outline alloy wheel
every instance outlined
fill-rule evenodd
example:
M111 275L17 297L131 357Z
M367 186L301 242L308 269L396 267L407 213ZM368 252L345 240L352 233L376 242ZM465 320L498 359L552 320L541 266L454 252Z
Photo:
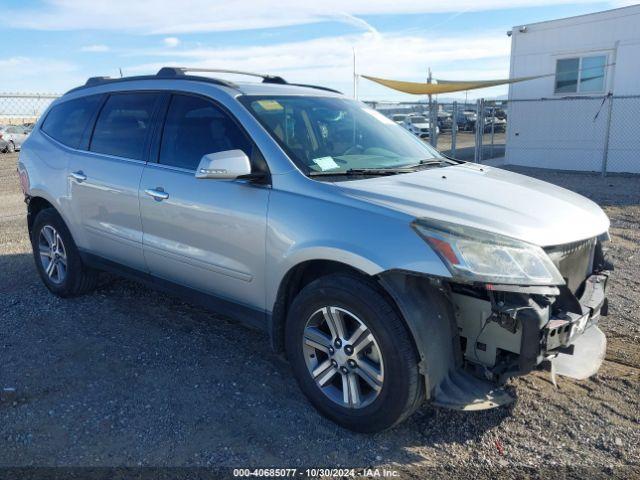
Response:
M326 306L313 313L306 322L303 340L303 348L307 369L322 393L335 402L344 407L354 409L362 408L372 403L380 394L384 381L384 366L381 351L375 337L363 321L354 314L345 309L334 306Z
M67 273L67 258L65 246L57 230L52 225L45 225L41 230L39 236L38 244L40 260L45 273L54 284L61 284L65 280Z

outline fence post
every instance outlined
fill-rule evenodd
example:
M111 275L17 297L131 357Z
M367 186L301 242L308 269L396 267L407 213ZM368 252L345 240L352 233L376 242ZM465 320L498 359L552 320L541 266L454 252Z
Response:
M437 148L437 110L438 106L437 101L433 101L430 105L429 117L430 139L430 144L435 148Z
M604 143L603 150L603 154L601 174L605 178L607 171L608 156L609 150L609 143L611 124L612 112L613 100L613 96L611 92L607 93L608 100L607 115L606 122Z
M451 146L450 153L451 157L455 158L456 150L456 140L458 127L457 122L457 110L458 108L457 101L453 101L452 114L453 118L452 125L451 142Z
M491 141L490 154L490 158L494 158L494 143L495 123L495 118L496 120L495 113L495 104L492 108L491 113L492 117L491 118Z
M476 131L475 142L474 163L482 163L482 148L483 144L484 124L483 120L484 116L484 99L478 99L476 105L476 120L475 129Z

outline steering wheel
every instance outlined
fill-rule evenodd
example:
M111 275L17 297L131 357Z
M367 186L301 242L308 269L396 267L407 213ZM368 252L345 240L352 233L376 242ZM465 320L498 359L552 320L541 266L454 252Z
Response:
M360 145L354 145L350 147L342 154L345 155L350 155L359 154L363 153L364 148Z

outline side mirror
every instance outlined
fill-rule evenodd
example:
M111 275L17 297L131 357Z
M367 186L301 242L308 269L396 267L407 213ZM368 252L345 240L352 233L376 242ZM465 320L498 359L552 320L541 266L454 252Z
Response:
M236 179L244 176L251 175L251 167L249 157L241 150L237 149L207 154L203 156L197 168L195 175L197 179Z

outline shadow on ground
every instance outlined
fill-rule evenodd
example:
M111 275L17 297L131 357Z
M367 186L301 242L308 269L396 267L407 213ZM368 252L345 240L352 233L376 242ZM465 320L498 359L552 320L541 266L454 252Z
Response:
M447 444L475 439L511 415L508 408L472 413L454 412L425 406L403 424L390 431L375 435L360 435L341 429L318 415L297 388L287 363L270 350L266 335L137 284L106 275L95 293L74 299L60 299L50 294L38 280L31 254L0 256L0 297L3 307L0 315L4 346L0 354L2 385L16 387L16 405L0 405L0 438L10 439L0 453L0 465L47 464L134 465L138 462L156 465L337 465L364 466L386 462L410 463L424 459L411 453L411 446L446 448Z

